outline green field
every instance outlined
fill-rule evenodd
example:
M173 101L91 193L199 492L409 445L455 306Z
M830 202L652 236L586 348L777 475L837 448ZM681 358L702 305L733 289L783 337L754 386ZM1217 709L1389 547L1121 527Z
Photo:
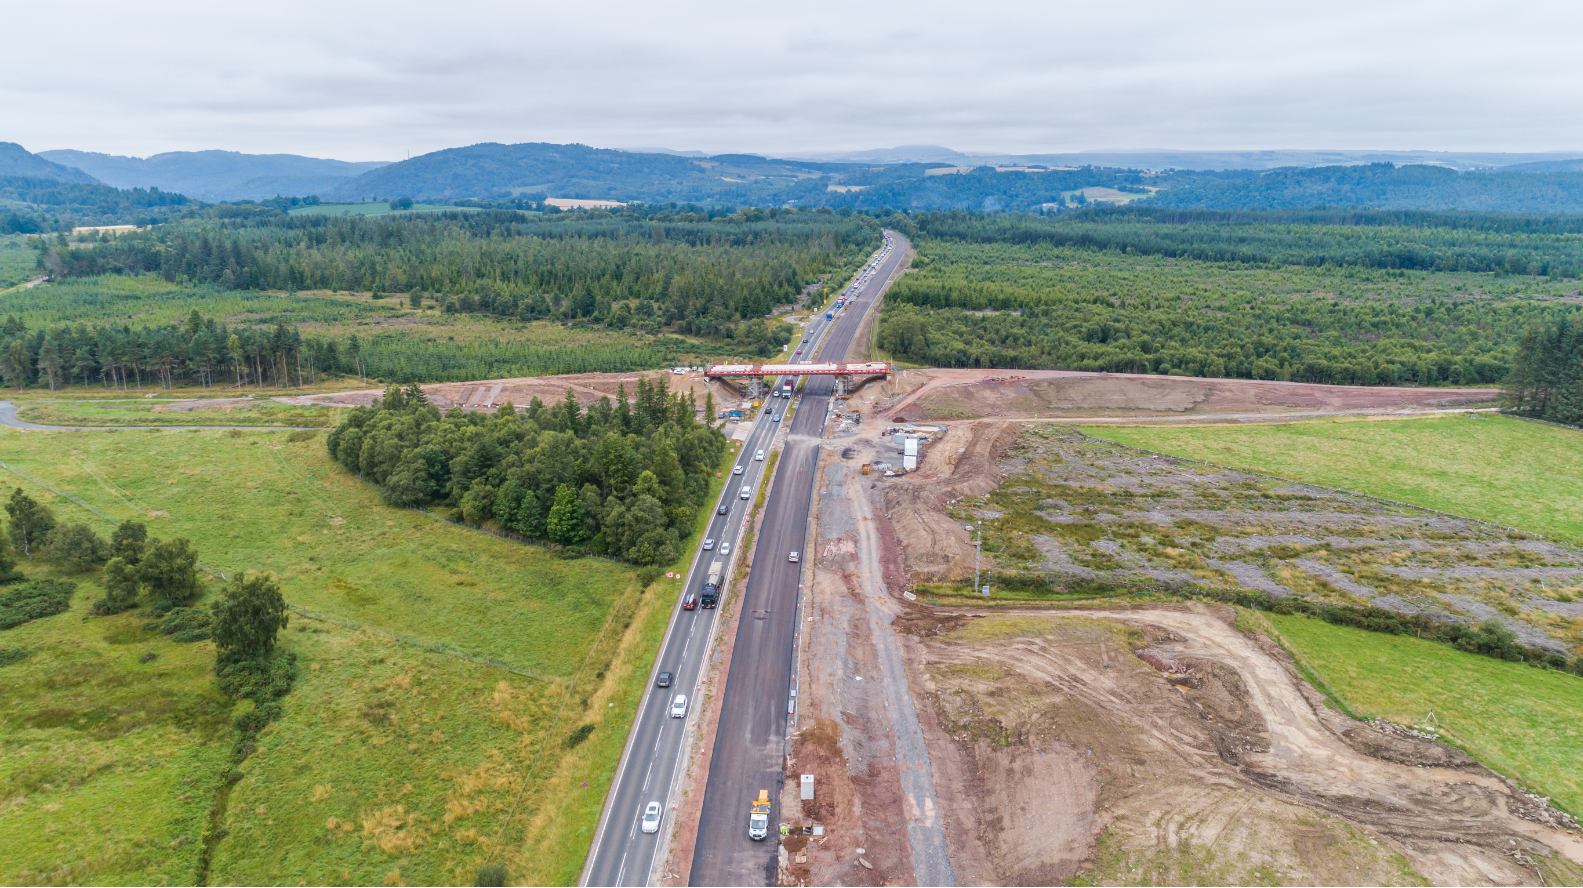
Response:
M1146 426L1089 429L1090 434L1120 443L1186 457L1364 493L1506 525L1583 544L1583 432L1486 414L1461 414L1419 419L1326 421L1189 428Z
M394 213L421 213L451 211L468 211L472 209L441 205L415 204L406 210L393 210L386 201L351 204L322 204L297 207L289 211L289 215L362 216L376 216Z
M1583 710L1583 678L1463 652L1439 643L1336 626L1303 616L1268 616L1289 647L1352 711L1363 717L1380 717L1404 725L1424 725L1431 711L1444 733L1486 763L1517 778L1575 815L1583 811L1583 732L1577 724L1577 713Z
M528 791L502 842L501 855L518 883L551 884L574 882L678 586L664 578L643 595L629 566L596 559L564 560L547 551L383 505L373 490L328 461L321 433L137 431L47 435L0 430L0 459L14 471L4 478L49 503L63 522L86 521L107 535L112 522L66 498L67 494L110 516L148 521L152 535L193 538L208 571L269 570L278 574L295 613L281 643L300 658L300 677L281 719L266 729L228 800L208 875L210 883L466 883L501 830L508 810L536 760ZM16 802L0 820L0 878L7 882L192 883L208 809L230 760L232 706L215 692L210 644L176 645L132 615L85 619L86 608L102 594L90 573L68 612L0 634L0 646L28 648L32 656L0 670L0 792ZM573 730L592 724L586 743L568 746Z
M18 415L23 421L52 425L85 426L234 426L330 428L337 424L348 408L283 404L266 397L182 412L176 410L183 402L165 399L129 401L94 400L90 401L51 401L40 397L22 402ZM221 398L235 393L214 393Z

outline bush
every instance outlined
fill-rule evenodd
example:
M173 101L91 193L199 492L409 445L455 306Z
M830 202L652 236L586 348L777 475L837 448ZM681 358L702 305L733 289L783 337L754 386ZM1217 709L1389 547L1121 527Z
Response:
M76 583L60 580L47 579L27 582L0 592L0 629L10 629L34 620L64 612L69 609L71 598L76 588Z
M26 649L17 647L0 647L0 667L12 665L21 661L30 656L31 652Z
M659 578L660 574L659 568L651 565L640 568L636 573L636 578L641 590L645 590L655 582Z
M591 723L581 726L571 733L565 742L568 748L574 748L579 745L587 739L595 729L595 725Z
M504 886L508 884L509 876L506 866L496 863L490 863L479 867L475 875L475 886Z
M179 643L190 643L209 639L212 634L212 616L207 612L198 608L186 607L176 607L168 612L157 624L157 628Z

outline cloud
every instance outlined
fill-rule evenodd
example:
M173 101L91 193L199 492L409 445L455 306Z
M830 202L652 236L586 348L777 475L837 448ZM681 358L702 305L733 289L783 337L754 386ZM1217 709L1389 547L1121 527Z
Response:
M210 148L380 160L481 141L577 141L597 145L663 144L714 151L805 152L934 142L967 150L1042 151L1131 148L1361 147L1523 151L1583 148L1583 121L1569 113L1583 98L1576 39L1583 31L1583 5L1558 3L1336 2L1287 8L1269 3L1190 4L1145 0L1096 3L887 4L822 0L757 9L751 4L416 2L352 5L297 0L249 5L153 1L134 4L87 1L70 4L25 4L6 14L14 38L0 61L0 136L36 150L66 147L131 154Z

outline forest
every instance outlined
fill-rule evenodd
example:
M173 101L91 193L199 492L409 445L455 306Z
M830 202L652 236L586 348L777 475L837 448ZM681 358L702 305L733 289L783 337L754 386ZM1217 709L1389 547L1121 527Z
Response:
M153 273L170 281L239 289L358 291L427 294L446 310L525 320L577 321L656 332L661 325L678 333L746 343L760 355L770 354L785 344L790 330L764 320L776 307L794 302L802 289L829 273L856 267L878 241L879 226L869 217L822 212L745 210L714 218L689 212L660 212L643 219L636 214L536 214L499 210L459 211L418 216L343 217L267 215L165 227L86 247L44 246L39 257L41 269L66 277Z
M75 226L122 224L150 225L191 215L204 204L180 194L153 189L118 189L107 185L71 183L50 179L16 176L0 176L0 234L33 234L69 231Z
M1364 268L1213 262L1033 243L1001 244L922 238L914 271L896 283L888 296L877 337L879 347L896 359L936 366L1090 370L1368 385L1494 384L1507 377L1514 347L1528 327L1567 312L1567 304L1552 297L1576 292L1576 286L1542 279L1525 294L1509 277Z
M1051 217L1022 214L924 213L911 217L918 235L968 243L1042 244L1216 262L1482 272L1574 278L1583 274L1583 215L1480 213L1455 211L1319 209L1283 210L1205 210L1133 205L1114 208L1092 208Z
M1511 410L1519 415L1570 425L1583 425L1583 314L1573 312L1557 317L1545 324L1535 324L1526 329L1516 346L1508 386Z
M709 494L709 476L725 454L726 439L720 431L698 420L699 410L712 417L712 397L697 406L692 397L669 393L663 373L654 382L640 377L631 403L622 385L613 404L607 396L583 409L570 389L562 402L547 407L536 399L521 410L507 404L491 415L454 409L443 415L416 386L389 389L373 406L356 408L327 438L328 451L344 468L379 486L390 503L402 506L446 505L457 509L466 522L485 523L524 537L644 565L667 565L679 557L681 542Z
M1150 201L1161 206L1230 209L1261 208L1301 208L1327 206L1415 209L1452 209L1538 213L1583 213L1583 172L1569 171L1545 172L1457 171L1433 165L1370 164L1275 170L1256 176L1219 181L1205 180L1165 191Z

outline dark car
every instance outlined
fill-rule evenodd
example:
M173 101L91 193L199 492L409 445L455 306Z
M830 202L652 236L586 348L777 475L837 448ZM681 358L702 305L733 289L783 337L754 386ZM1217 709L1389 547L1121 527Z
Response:
M697 606L697 597L694 592L690 591L685 594L682 606L684 610L694 610Z
M729 504L722 503L717 510L717 514L723 515L728 514L729 510Z
M671 686L673 679L673 673L669 672L660 672L657 677L656 686L660 688L667 688Z

